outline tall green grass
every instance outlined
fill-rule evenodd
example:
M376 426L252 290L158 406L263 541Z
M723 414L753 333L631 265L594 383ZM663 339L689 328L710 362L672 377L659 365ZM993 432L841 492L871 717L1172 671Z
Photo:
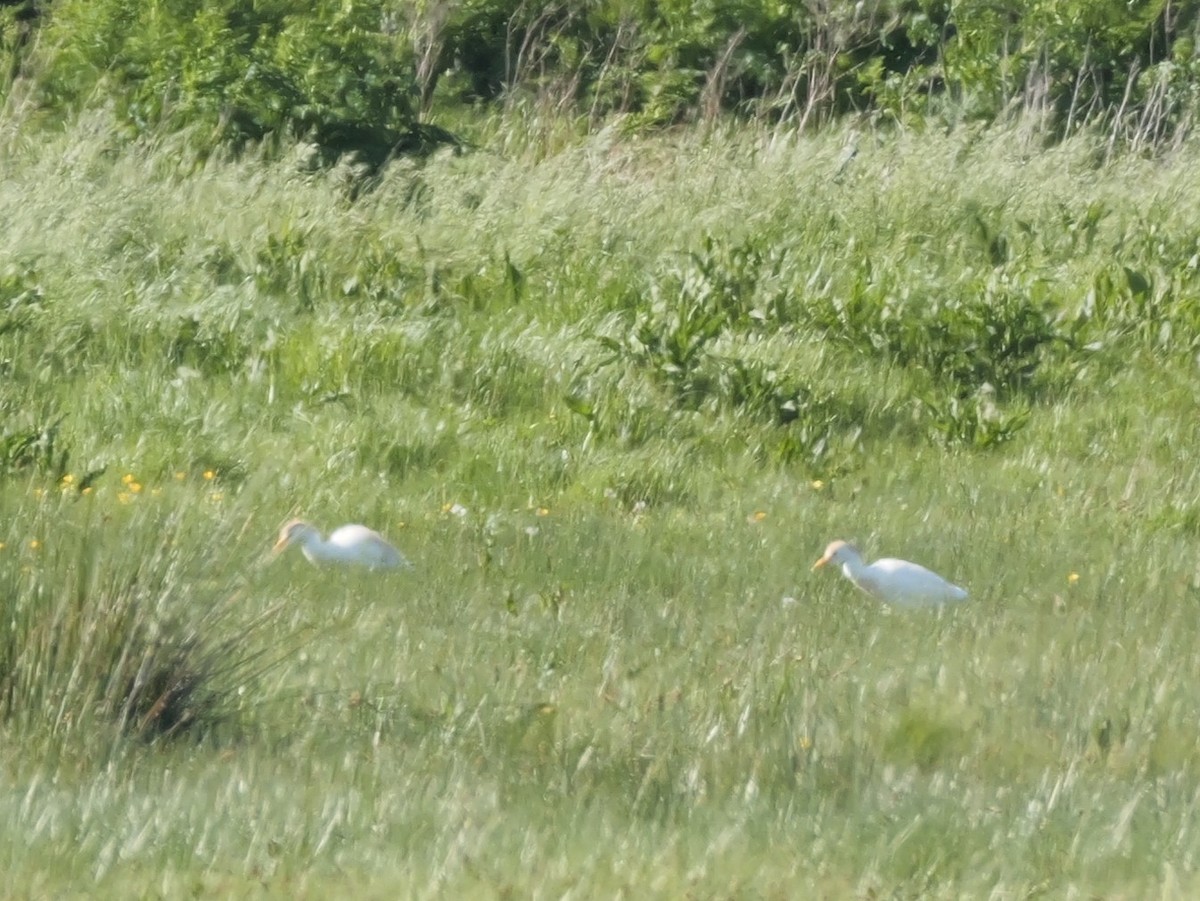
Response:
M0 199L10 216L0 239L0 607L4 612L2 859L26 894L508 895L991 897L1081 893L1186 896L1194 891L1197 656L1192 652L1200 489L1193 473L1197 284L1193 155L1102 164L1104 146L1085 135L1047 149L1015 131L881 134L840 131L792 139L741 130L630 139L609 131L554 149L498 129L479 151L393 166L367 191L352 170L313 171L302 147L287 161L190 159L182 144L125 144L97 117L59 136L8 138ZM857 538L867 553L914 558L971 588L972 601L941 616L891 614L809 564L831 537ZM300 556L265 557L280 522L299 513L325 527L360 520L384 531L416 564L414 572L384 576L314 570ZM176 661L195 678L189 720L151 728L128 661Z

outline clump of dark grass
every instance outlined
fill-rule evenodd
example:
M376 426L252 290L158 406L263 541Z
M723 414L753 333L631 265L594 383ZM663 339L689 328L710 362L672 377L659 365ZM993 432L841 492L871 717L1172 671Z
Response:
M275 648L253 646L254 634L261 629L274 611L269 611L247 630L235 626L226 615L209 613L193 624L180 617L159 623L150 618L133 616L100 707L119 724L124 732L149 740L185 737L205 738L223 727L236 727L244 697L254 697L257 677L288 655Z
M165 523L149 547L128 539L120 548L120 529L84 527L76 536L70 522L72 512L64 501L62 533L49 548L32 539L0 562L0 613L7 626L0 644L0 720L48 728L61 735L108 724L121 734L147 739L208 738L224 728L235 731L263 673L287 658L296 646L293 637L272 638L278 605L250 616L240 590L204 577L204 568L184 550L176 522Z
M169 737L190 729L212 727L220 722L221 693L213 688L212 656L206 652L203 641L197 634L177 631L177 626L168 629L168 635L152 639L139 635L133 636L127 646L130 656L122 659L111 706L119 711L119 718L126 729L146 737Z

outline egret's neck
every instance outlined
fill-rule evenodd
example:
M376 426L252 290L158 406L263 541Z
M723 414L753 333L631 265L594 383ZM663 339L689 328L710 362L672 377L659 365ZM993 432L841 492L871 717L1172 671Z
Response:
M310 562L317 563L327 562L338 559L337 549L316 534L308 534L302 540L301 547L303 554Z
M842 565L842 571L846 578L853 582L857 583L867 568L861 557L856 554L847 554L843 560Z

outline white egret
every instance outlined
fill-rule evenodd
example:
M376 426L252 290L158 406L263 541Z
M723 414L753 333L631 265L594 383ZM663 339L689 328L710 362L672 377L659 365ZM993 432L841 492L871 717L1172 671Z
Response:
M889 558L880 559L868 565L854 546L838 539L828 545L824 554L812 567L813 571L830 563L840 565L843 575L857 587L881 601L899 606L936 606L967 599L967 592L933 572L915 563Z
M323 539L319 530L314 526L301 520L293 520L284 524L272 553L279 554L293 544L298 544L307 559L317 565L329 563L364 567L371 569L410 567L409 561L392 545L377 532L359 524L344 525L332 532L328 539Z

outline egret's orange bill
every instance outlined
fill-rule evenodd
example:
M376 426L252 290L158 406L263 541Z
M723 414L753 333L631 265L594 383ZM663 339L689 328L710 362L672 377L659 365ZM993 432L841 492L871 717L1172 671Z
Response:
M824 566L829 562L831 558L827 555L821 558L814 563L810 571L814 571Z

